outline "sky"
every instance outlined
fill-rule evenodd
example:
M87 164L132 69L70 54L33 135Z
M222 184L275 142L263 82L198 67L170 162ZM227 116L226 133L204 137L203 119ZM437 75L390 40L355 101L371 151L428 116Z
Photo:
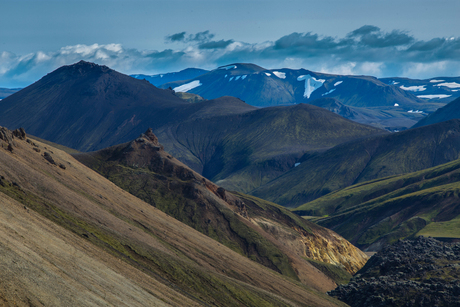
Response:
M361 74L382 77L406 77L420 79L434 77L460 76L460 0L454 0L211 0L0 0L0 87L25 87L63 65L68 65L84 60L104 65L126 74L155 74L177 71L190 67L213 69L219 66L238 62L253 63L268 69L290 68L337 74Z

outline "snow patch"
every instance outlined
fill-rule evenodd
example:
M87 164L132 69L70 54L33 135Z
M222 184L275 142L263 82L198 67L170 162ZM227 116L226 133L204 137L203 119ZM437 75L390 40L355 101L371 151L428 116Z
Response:
M400 105L397 103L395 103L394 106L397 107Z
M335 86L339 85L344 82L342 81L337 81L339 82L335 82L334 85Z
M163 78L164 75L162 74L161 73L160 78Z
M438 86L438 87L442 86L450 88L460 88L460 84L459 84L455 82L448 82L444 83L437 84L434 86Z
M294 166L296 167L300 165L302 163L297 162L297 164L296 162Z
M417 110L413 111L415 110L410 110L406 112L411 113L423 113L423 111Z
M176 92L186 92L197 87L202 85L199 80L196 80L189 83L185 84L184 84L180 86L174 88L173 90Z
M238 67L235 65L229 65L221 67L217 68L219 69L224 69L226 70L235 69Z
M401 82L393 81L389 84L394 85L396 85L400 83Z
M241 76L236 76L235 81L239 79Z
M276 71L273 71L273 74L279 78L281 79L285 79L286 77L285 73Z
M233 80L235 78L233 77L232 76L229 80L229 82Z
M418 98L432 99L436 98L440 99L445 98L447 98L453 95L438 94L440 95L433 94L435 95L417 95Z
M337 89L333 88L335 89L332 89L329 91L321 95L323 96L327 95L335 91Z
M402 85L402 86L399 87L402 89L408 91L417 92L424 91L426 90L425 86L427 85L416 86L412 86L406 87Z
M268 76L271 76L271 74L269 73L264 73Z
M297 78L297 81L301 81L305 80L305 91L303 97L310 98L311 94L317 89L321 87L326 80L324 79L317 79L309 75L302 75Z
M226 78L228 75L227 74L223 77Z
M244 75L240 78L243 80L248 76L246 75Z
M429 81L431 82L429 83L436 83L443 82L446 80L438 80L434 79Z

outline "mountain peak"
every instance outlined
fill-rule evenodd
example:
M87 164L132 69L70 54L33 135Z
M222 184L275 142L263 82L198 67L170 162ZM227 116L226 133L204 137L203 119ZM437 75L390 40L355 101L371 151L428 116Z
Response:
M76 73L79 74L84 74L88 72L97 72L104 73L112 71L113 70L104 65L100 65L98 64L82 60L78 62L70 65L66 65L58 69L63 71Z
M152 128L148 128L146 132L141 134L135 141L135 142L140 143L144 143L152 145L161 149L159 150L163 150L163 146L160 144L158 139L154 133L153 132Z

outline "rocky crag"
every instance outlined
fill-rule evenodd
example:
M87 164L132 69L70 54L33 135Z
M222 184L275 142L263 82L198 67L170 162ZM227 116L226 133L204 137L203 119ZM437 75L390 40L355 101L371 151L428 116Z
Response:
M452 244L442 242L432 238L420 237L414 240L403 240L387 247L372 257L367 263L353 278L349 284L340 286L327 294L335 297L352 306L459 306L460 298L460 243Z

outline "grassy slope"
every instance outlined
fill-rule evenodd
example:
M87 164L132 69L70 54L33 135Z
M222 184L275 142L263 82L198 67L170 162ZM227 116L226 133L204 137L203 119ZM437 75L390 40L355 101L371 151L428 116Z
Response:
M79 237L78 241L80 245L82 240L103 251L95 254L109 255L112 266L121 261L131 267L130 272L140 270L149 277L143 280L152 284L142 286L154 296L169 296L168 301L174 303L174 290L192 304L227 306L282 306L295 304L306 305L322 305L335 304L333 300L310 289L299 283L256 264L190 228L120 189L105 179L83 166L67 154L57 149L47 148L56 163L66 165L64 169L48 162L42 156L45 145L36 141L38 147L17 139L12 153L0 148L1 193L25 205L24 214L29 208L58 225L73 233L73 238ZM14 271L6 278L22 289L21 282L30 282L31 275ZM75 269L70 266L71 262L67 256L68 262L58 266L75 275ZM53 289L50 284L47 297L41 301L49 304ZM52 249L48 248L42 255L48 259ZM2 299L8 299L9 292L1 291ZM41 266L42 262L36 262L32 267ZM130 279L138 283L135 278L132 273ZM43 285L48 285L48 280L42 280ZM87 284L84 275L81 283ZM27 290L34 293L34 287ZM15 217L7 214L10 220Z
M303 162L297 167L269 183L251 192L253 195L276 202L284 206L295 207L329 193L357 183L389 176L417 171L445 163L457 159L460 152L460 120L452 120L446 122L383 136L373 137L340 145L320 154L304 157Z
M421 171L357 184L322 197L298 207L294 211L299 214L310 216L316 216L315 220L320 224L333 229L362 248L370 247L372 243L377 250L382 245L392 243L399 239L419 235L438 237L455 238L460 238L460 208L459 204L460 183L460 161L456 160L448 163Z
M295 162L307 151L313 151L324 150L345 141L367 136L384 133L382 130L354 123L328 111L311 105L300 104L295 106L285 107L275 107L260 109L240 114L193 119L155 131L164 144L166 149L177 158L201 173L207 178L230 190L249 191L277 177L293 167Z

